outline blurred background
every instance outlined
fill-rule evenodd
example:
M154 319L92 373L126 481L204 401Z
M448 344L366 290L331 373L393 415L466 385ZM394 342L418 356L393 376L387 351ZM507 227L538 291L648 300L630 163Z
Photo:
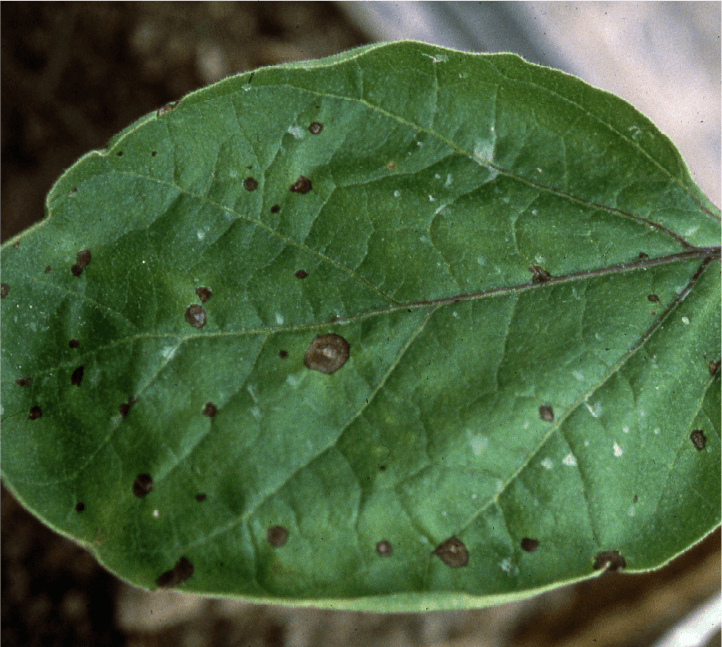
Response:
M2 240L15 235L43 216L44 197L58 176L87 150L104 147L110 137L137 118L206 84L260 66L326 56L366 43L410 38L470 51L513 51L533 62L559 68L625 98L653 120L680 149L697 183L713 202L720 206L720 3L369 2L3 3L1 23ZM148 594L123 584L103 570L85 551L40 525L2 489L2 639L4 645L211 646L257 646L376 645L448 647L545 646L683 647L720 645L720 530L658 572L641 575L609 573L595 580L559 589L523 602L477 611L382 615L259 606L184 596L170 592Z

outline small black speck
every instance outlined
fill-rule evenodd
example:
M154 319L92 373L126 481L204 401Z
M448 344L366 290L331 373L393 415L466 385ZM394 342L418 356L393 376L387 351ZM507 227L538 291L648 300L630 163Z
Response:
M635 494L633 499L633 503L637 503L639 498L638 495Z
M49 266L48 265L45 269L45 273L48 274L51 272L51 267Z
M204 493L200 493L195 496L195 497L198 502L202 502L208 496Z
M147 474L140 474L135 479L132 486L133 494L140 499L150 493L153 487L153 482L151 476Z
M643 252L640 252L639 254L639 258L642 259L650 258L649 257L649 255Z
M165 572L158 577L156 581L157 587L166 588L174 586L183 582L191 577L194 571L194 568L187 558L181 557L178 561L173 569Z
M651 294L647 297L650 302L657 303L659 302L659 297L655 294Z
M83 378L84 368L83 366L78 366L73 372L71 376L71 384L76 386L80 386Z
M23 377L25 378L16 379L15 384L22 387L26 386L30 383L32 378L30 377Z
M278 354L279 358L282 359L286 359L288 356L288 352L285 350L280 350Z
M122 403L124 404L119 405L118 410L122 418L126 418L129 412L131 405L135 403L136 399L133 397L129 397L127 403Z
M123 155L123 151L119 151L117 154L118 157L122 157Z
M211 418L215 416L217 412L217 408L216 407L213 403L209 402L207 402L205 406L203 411L203 415Z
M243 184L245 189L249 191L253 191L257 189L258 185L258 181L251 177L248 177L244 179Z
M288 531L284 527L276 525L268 528L267 533L267 539L270 544L275 547L279 547L283 546L286 542L288 538Z
M151 154L151 156L155 157L157 155L157 151L152 151Z
M42 416L42 411L40 407L38 406L33 406L30 410L28 418L31 420L35 420L41 418Z
M0 284L0 298L5 298L8 296L9 292L9 285L5 283L1 283L3 284Z
M551 275L548 271L544 269L539 266L530 266L529 270L532 274L532 284L541 284L545 283L551 279Z
M537 540L525 537L521 541L521 549L527 552L532 552L536 551L539 545L539 541Z
M276 213L280 210L280 206L278 205L274 205L270 208L270 212L272 213Z
M708 366L710 375L713 375L719 370L721 362L718 360L716 361L712 360L714 361L710 361Z
M295 277L299 279L305 279L308 275L308 274L305 270L301 269L295 272Z
M80 512L84 511L85 507L85 504L81 502L78 502L75 507L75 511Z
M71 339L69 342L69 347L74 349L77 348L78 348L79 344L78 340L76 339Z

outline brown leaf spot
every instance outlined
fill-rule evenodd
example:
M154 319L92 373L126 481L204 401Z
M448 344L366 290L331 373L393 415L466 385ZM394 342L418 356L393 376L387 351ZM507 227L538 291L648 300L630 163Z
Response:
M71 271L74 276L79 277L82 273L83 269L90 263L91 259L91 253L88 249L79 251L76 257L76 264L72 266Z
M597 554L593 566L594 570L600 570L607 566L607 570L611 572L626 568L626 563L623 557L616 551L602 551Z
M542 420L549 422L554 422L554 416L552 407L548 405L541 405L539 408L539 415Z
M15 384L22 387L26 386L31 382L32 378L30 377L23 377L25 378L16 379Z
M35 420L40 418L41 416L42 418L42 412L40 407L38 406L34 406L30 409L28 418L31 420Z
M527 552L532 552L536 551L539 545L539 541L534 539L524 537L521 541L521 549Z
M267 539L270 544L275 547L279 547L283 546L286 542L288 538L288 531L284 527L276 525L268 528L267 533Z
M651 294L647 297L650 302L657 303L660 301L658 296L655 294Z
M74 186L74 188L73 186L69 192L69 196L71 194L77 193L77 186Z
M82 502L78 502L75 507L76 512L80 512L84 511L85 507L85 504Z
M649 257L649 255L643 252L640 252L639 254L639 258L642 259L650 258Z
M532 274L532 284L541 284L545 283L552 278L550 273L544 269L539 266L530 266L529 270Z
M710 375L713 375L719 370L721 362L719 360L715 361L710 361L709 364L709 371Z
M280 206L276 204L271 207L270 210L271 213L276 213L280 210Z
M201 305L193 304L185 311L185 319L192 327L200 328L204 326L206 322L206 314Z
M217 409L215 405L210 402L206 402L203 412L203 415L211 418L215 416L217 412Z
M191 577L194 571L192 564L185 557L181 557L178 561L173 569L162 574L157 578L156 583L158 587L166 588L175 586L185 581Z
M206 287L198 287L195 291L199 299L202 303L206 302L212 294L211 290Z
M313 122L309 125L309 129L310 133L315 135L320 134L323 128L322 124L318 122Z
M8 296L9 292L9 285L7 283L4 283L0 284L0 298L5 298Z
M153 485L151 476L147 474L140 474L135 479L132 486L133 493L136 497L140 498L144 497L151 492Z
M119 151L116 155L119 157L122 157L123 155L123 151Z
M279 358L282 359L286 359L288 356L288 352L285 350L280 350L278 354Z
M131 405L135 403L136 399L133 397L129 397L127 403L122 403L124 404L119 405L118 409L120 414L122 418L126 418L129 412Z
M157 155L157 151L153 150L155 151L151 151L151 156L154 157Z
M84 366L78 366L73 372L71 376L71 384L76 386L80 386L83 376L84 370Z
M315 337L304 356L304 365L311 370L316 370L325 374L332 374L344 365L349 357L349 344L344 338L336 334L328 334Z
M47 275L48 274L51 272L51 267L49 266L47 266L44 271Z
M308 275L308 274L305 270L301 269L295 272L295 277L299 279L305 279Z
M79 347L79 343L77 339L72 339L70 340L69 341L69 347L74 349Z
M310 191L312 187L311 181L303 175L300 175L296 182L292 184L289 188L290 191L302 194L304 194Z
M195 497L198 502L201 502L206 499L207 495L204 493L200 493L195 496Z
M394 169L395 167L396 166L394 161L390 161L387 165L387 168L390 169Z
M257 180L252 177L248 177L243 180L243 184L244 188L248 191L253 191L257 189L258 185Z
M382 557L392 556L392 547L389 541L385 540L381 540L376 544L375 549L378 555Z
M633 498L633 503L637 503L639 498L638 495L635 494Z
M157 118L171 111L179 104L179 100L168 103L157 110Z
M463 567L467 565L469 560L469 554L464 544L457 537L453 536L438 545L432 554L436 555L448 566L452 568Z
M698 429L691 432L690 439L697 450L700 451L704 449L706 444L706 438L702 429Z

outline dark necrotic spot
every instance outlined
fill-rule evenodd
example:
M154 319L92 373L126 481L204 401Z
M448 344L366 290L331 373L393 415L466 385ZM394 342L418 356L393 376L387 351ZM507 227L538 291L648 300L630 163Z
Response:
M643 252L640 252L639 254L639 258L642 259L650 258L649 257L649 255Z
M196 294L202 303L206 302L212 294L211 290L206 287L200 287L195 290Z
M328 334L315 337L304 356L304 365L311 370L316 370L325 374L332 374L344 365L349 357L349 344L344 338L336 334Z
M151 156L155 157L157 155L157 151L152 151L151 154Z
M702 429L698 429L691 432L690 437L693 444L698 451L704 450L706 443L706 438Z
M185 557L181 557L178 561L173 569L165 572L158 577L156 581L157 586L160 587L166 588L175 586L187 580L192 576L194 569L191 563Z
M521 541L521 549L527 552L532 552L536 551L539 545L539 541L534 539L524 537Z
M554 416L552 407L547 405L541 405L539 408L539 415L542 420L549 422L554 422Z
M469 558L468 552L464 544L457 537L453 536L443 542L431 553L436 555L448 566L452 568L464 567L468 564Z
M119 151L117 154L118 158L119 157L123 156L123 151Z
M309 129L310 133L315 135L320 133L322 131L323 127L322 123L317 122L313 122L309 125Z
M145 496L151 492L153 485L151 476L147 474L140 474L135 479L132 486L133 493L136 497L141 498Z
M530 266L529 270L532 274L532 284L542 284L546 282L552 278L549 272L539 266Z
M32 378L30 377L23 377L25 378L16 379L15 384L22 387L26 386L30 383Z
M79 344L78 340L76 339L71 339L69 342L69 347L74 349L77 348L78 348Z
M635 494L633 498L633 503L637 503L638 501L638 497L639 499L638 495Z
M312 186L310 180L301 174L298 179L289 187L290 191L302 194L304 194L311 190Z
M72 194L77 193L78 189L77 190L77 186L73 186L69 192L69 194Z
M118 409L120 414L122 418L126 418L129 412L131 405L135 403L136 399L133 397L129 397L127 402L119 405Z
M71 376L71 384L76 386L80 386L83 376L84 370L84 366L78 366L73 372Z
M288 352L285 350L280 350L278 354L279 358L282 359L286 359L288 356Z
M185 316L186 321L193 327L200 328L204 326L206 322L206 314L202 306L195 304L189 307L186 311Z
M48 274L51 272L51 267L49 266L48 265L45 269L45 273Z
M207 495L204 493L200 493L195 496L195 497L198 502L202 502L206 497Z
M171 111L178 105L179 101L175 101L169 103L157 110L157 117L159 117Z
M258 182L252 177L248 177L244 179L243 184L244 188L249 191L254 191L258 186Z
M78 512L80 512L84 511L85 507L85 504L81 502L80 502L76 504L75 509Z
M659 302L659 297L655 294L651 294L647 297L649 301L655 303Z
M600 570L607 566L607 571L616 571L627 566L624 559L616 550L614 551L602 551L597 554L593 566L594 570Z
M215 405L210 402L206 402L203 412L203 415L211 418L215 416L217 412L217 409Z
M275 547L279 547L283 546L286 542L288 538L288 531L283 527L278 525L269 527L267 531L267 539L270 544Z
M710 375L714 375L720 367L721 362L718 360L716 361L710 361L708 366Z
M301 269L295 272L295 277L299 279L305 279L308 275L308 274L305 270Z
M377 543L375 547L377 554L382 557L386 557L392 555L392 547L389 541L383 540Z
M386 466L384 465L379 465L379 469L380 471L384 471L386 470Z
M76 264L72 266L71 271L74 276L79 277L82 273L83 269L90 263L91 259L91 253L88 249L79 251L76 257Z
M31 420L35 420L40 418L41 416L42 418L42 412L40 407L38 406L34 406L30 409L28 418Z
M276 213L280 210L280 206L278 205L273 205L270 209L271 213Z
M8 296L9 292L9 285L5 283L1 283L3 284L0 284L0 298L5 298Z

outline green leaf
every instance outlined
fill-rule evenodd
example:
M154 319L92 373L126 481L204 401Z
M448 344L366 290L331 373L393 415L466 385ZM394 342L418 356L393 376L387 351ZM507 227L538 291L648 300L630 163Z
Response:
M51 527L87 547L105 567L132 584L257 601L373 610L477 607L510 600L619 567L629 572L658 568L720 523L720 214L695 185L673 144L629 104L561 72L528 64L513 54L477 55L407 42L367 47L320 61L269 68L229 78L135 122L100 151L90 152L63 175L48 195L46 218L2 247L2 478L20 502Z

